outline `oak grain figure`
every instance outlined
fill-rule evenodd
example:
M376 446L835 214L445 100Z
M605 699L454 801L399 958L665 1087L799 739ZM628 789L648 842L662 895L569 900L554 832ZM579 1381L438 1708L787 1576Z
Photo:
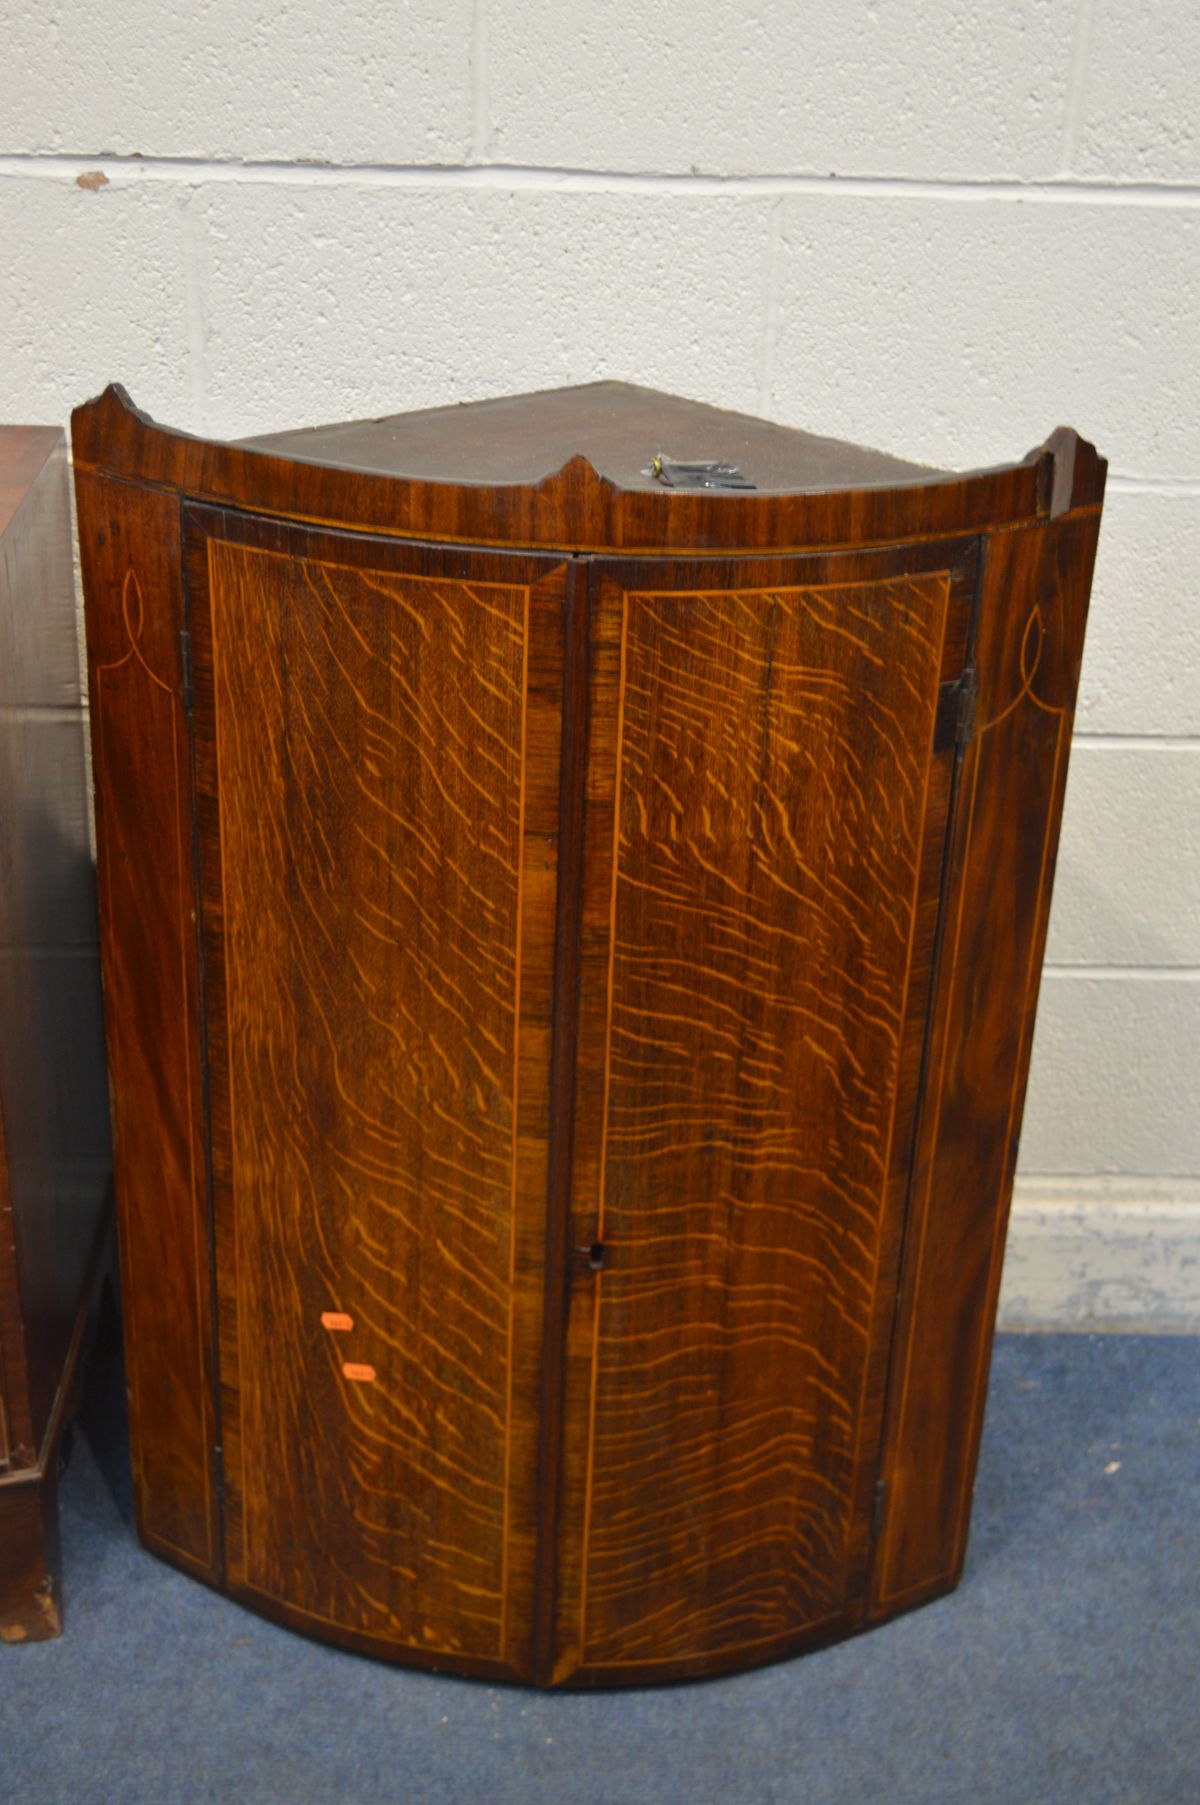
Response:
M545 1684L612 1684L726 1671L848 1633L953 1584L960 1569L1105 466L1070 432L1010 468L960 478L647 391L604 385L218 446L156 428L112 389L74 417L93 688L106 961L110 1060L118 1096L118 1203L126 1266L140 1524L149 1545L286 1623L398 1661ZM680 462L736 462L754 491L664 491L644 472L658 451ZM143 648L153 690L108 680L117 648ZM167 1014L144 987L173 944L178 1002ZM168 1418L155 1393L167 1372L182 1406ZM148 1158L157 1163L155 1220L142 1204Z

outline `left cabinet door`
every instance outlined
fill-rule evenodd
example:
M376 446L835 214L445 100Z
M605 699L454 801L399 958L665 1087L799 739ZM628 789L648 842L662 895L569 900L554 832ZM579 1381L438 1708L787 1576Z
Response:
M184 529L215 1258L228 1588L289 1622L355 1647L435 1666L528 1678L531 1666L564 615L571 567L560 559L415 546L185 506Z

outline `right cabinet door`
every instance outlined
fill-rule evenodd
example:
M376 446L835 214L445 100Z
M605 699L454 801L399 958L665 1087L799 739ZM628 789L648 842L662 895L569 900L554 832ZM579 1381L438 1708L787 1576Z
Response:
M977 546L964 543L771 561L593 564L591 574L589 707L571 1199L572 1282L568 1315L554 1678L597 1683L698 1674L752 1664L852 1628L863 1616L882 1413L956 754L952 704L968 653Z

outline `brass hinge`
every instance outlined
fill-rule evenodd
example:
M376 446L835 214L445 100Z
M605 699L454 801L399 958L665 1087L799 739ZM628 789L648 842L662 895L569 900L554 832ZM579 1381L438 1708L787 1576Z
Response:
M885 1513L888 1484L886 1480L880 1480L875 1485L872 1499L871 1522L871 1533L873 1539L878 1539L882 1532Z
M964 747L974 734L978 683L975 666L967 666L957 681L943 685L939 691L934 733L934 754Z

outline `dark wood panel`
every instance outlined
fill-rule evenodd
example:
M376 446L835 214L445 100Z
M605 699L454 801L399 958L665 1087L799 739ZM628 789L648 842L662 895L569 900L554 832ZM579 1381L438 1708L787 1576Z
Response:
M61 1633L63 1617L60 1584L61 1555L57 1503L57 1449L54 1461L45 1469L38 1468L21 1475L0 1476L0 1642L10 1644L51 1640Z
M764 588L682 590L642 573L636 589L602 580L596 597L579 1106L574 1169L576 1272L568 1361L568 1450L558 1677L605 1680L706 1671L855 1623L865 1590L870 1508L949 791L950 753L932 753L940 685L962 666L970 571L938 571L828 584L791 569Z
M569 566L563 639L562 744L557 824L558 870L554 933L553 1007L549 1083L550 1128L544 1261L538 1276L544 1295L537 1492L537 1561L534 1596L534 1679L540 1686L552 1683L555 1652L565 1394L565 1340L571 1265L571 1183L580 974L582 895L588 740L588 667L590 636L590 571L585 561L573 560Z
M78 1410L89 1331L102 1277L111 1269L113 1217L108 1196L94 1214L66 1346L58 1352L52 1401L37 1456L27 1464L0 1469L0 1642L17 1643L52 1639L61 1632L64 1618L57 1492L66 1430Z
M873 1614L891 1614L956 1583L964 1556L1005 1237L1051 893L1097 528L1095 517L1075 516L1036 530L995 535L988 543L976 654L979 677L977 730L963 762L958 792L926 1098L920 1134L884 1465L887 1509L873 1580Z
M181 693L180 634L182 623L178 500L84 474L77 476L77 508L85 586L107 1053L113 1098L114 1155L132 1444L140 1532L156 1550L213 1580L222 1571L214 1463L212 1323L208 1246L189 740Z
M27 1350L27 1313L23 1304L18 1239L24 1217L45 1207L39 1194L47 1123L37 1073L24 1054L32 1030L28 992L30 977L29 864L45 840L38 823L24 826L27 728L24 714L30 704L73 701L71 683L61 684L67 658L61 632L62 581L42 596L40 575L50 561L44 547L66 539L69 517L63 514L63 439L53 428L0 428L0 818L4 835L4 857L0 869L0 1161L0 1473L36 1463L45 1418L33 1395L44 1388L45 1376ZM45 636L32 632L42 602L48 616Z
M50 428L0 428L0 1466L29 1466L38 1460L78 1309L88 1255L109 1186L110 1156L99 994L99 974L72 559L69 475L62 433Z
M314 1626L408 1657L530 1673L552 970L565 573L546 562L418 558L383 544L302 534L199 511L189 517L189 611L195 663L195 731L202 838L214 1176L218 1229L229 1584Z
M72 554L69 474L63 435L55 428L0 428L0 1642L42 1640L58 1635L62 1621L56 1488L62 1434L74 1408L83 1331L110 1222L110 1153L100 1007L94 876L90 857L84 736Z

